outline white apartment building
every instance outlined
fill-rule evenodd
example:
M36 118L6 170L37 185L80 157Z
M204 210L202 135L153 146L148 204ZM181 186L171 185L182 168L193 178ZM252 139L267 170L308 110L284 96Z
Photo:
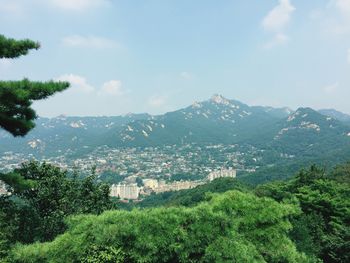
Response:
M207 177L209 181L212 181L218 178L226 177L230 177L235 178L236 176L236 170L232 168L228 168L230 169L219 169L221 170L211 172Z
M122 199L130 199L134 200L138 199L140 190L140 189L135 182L134 184L121 184L115 185L114 183L111 187L111 189L110 196L114 197L118 197Z

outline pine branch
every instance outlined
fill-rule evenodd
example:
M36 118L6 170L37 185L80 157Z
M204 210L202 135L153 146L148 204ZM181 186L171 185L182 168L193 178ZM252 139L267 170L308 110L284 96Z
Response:
M27 39L21 40L17 40L9 38L4 37L6 36L0 35L0 59L3 58L16 58L20 56L28 54L29 50L34 49L38 49L40 48L40 44L31 40Z
M35 127L34 121L37 117L36 113L31 107L33 101L47 98L57 92L61 92L69 87L69 83L65 82L55 82L51 81L47 82L32 82L26 79L19 81L0 81L0 127L11 133L14 136L25 136L29 131Z
M12 191L17 193L21 192L25 190L31 189L35 184L34 180L27 179L23 177L23 176L16 172L12 172L6 174L0 173L0 180L12 188Z

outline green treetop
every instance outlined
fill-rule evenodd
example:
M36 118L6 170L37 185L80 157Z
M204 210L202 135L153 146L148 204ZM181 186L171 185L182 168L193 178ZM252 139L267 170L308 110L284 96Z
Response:
M56 93L64 90L69 87L69 83L65 82L55 82L51 81L47 82L32 82L26 79L19 81L0 81L0 127L11 133L14 136L24 136L35 126L34 121L37 117L36 113L31 107L33 101L44 99ZM7 58L11 59L16 58L22 55L26 55L31 49L38 49L41 45L38 43L27 39L25 40L21 40L9 39L0 34L0 59Z
M4 37L6 36L0 35L0 58L16 58L22 55L24 55L28 54L29 50L34 49L39 49L41 45L37 42L32 41L28 39L24 40L17 40Z

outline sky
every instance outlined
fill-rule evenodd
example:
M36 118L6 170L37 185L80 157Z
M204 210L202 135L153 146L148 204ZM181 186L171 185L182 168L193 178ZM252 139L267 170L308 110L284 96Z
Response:
M251 105L265 105L295 109L299 107L334 108L350 114L350 0L219 0L145 0L141 1L119 0L0 0L0 34L17 39L29 38L41 43L41 49L14 60L0 59L0 80L19 80L25 77L31 80L63 80L71 82L71 88L44 101L36 102L32 105L40 116L54 117L59 115L88 116L117 115L146 112L153 114L159 114L185 107L196 101L208 100L213 94L220 94L230 99L235 99Z

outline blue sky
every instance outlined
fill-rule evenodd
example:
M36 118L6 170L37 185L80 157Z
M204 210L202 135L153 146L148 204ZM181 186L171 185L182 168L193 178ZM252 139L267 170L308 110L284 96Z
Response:
M69 80L73 86L67 91L42 102L37 102L33 105L41 116L74 115L117 115L132 112L146 112L157 114L187 106L196 101L206 100L215 93L253 105L289 106L294 109L301 106L309 106L317 109L332 107L350 114L350 0L240 0L190 0L146 0L140 1L116 0L0 0L0 34L15 38L29 38L40 42L43 48L17 60L0 60L0 79L21 79L25 77L35 80Z

